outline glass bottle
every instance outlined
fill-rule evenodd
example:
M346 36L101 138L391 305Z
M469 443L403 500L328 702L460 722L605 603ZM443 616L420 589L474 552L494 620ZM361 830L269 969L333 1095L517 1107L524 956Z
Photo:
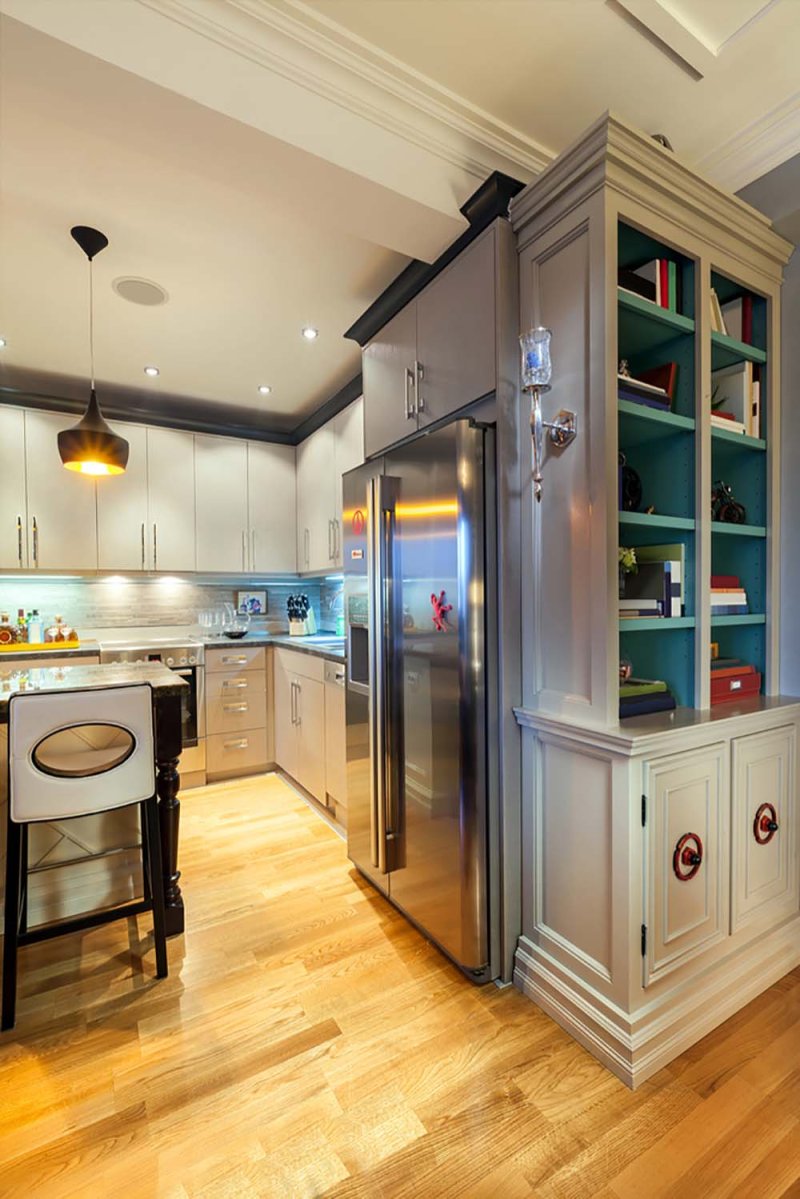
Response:
M64 625L63 616L56 615L54 625L47 629L44 640L48 643L60 643L66 641L66 630Z
M28 641L32 644L40 644L44 642L44 631L43 622L38 609L34 609L31 614L28 625Z
M18 609L17 629L18 641L21 643L26 643L28 639L28 632L24 609Z
M8 613L0 613L0 645L4 645L16 643L18 639L16 627L12 623Z

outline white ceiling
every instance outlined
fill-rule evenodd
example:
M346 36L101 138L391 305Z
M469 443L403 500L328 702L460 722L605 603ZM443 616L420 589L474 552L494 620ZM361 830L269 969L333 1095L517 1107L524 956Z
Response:
M264 425L289 429L358 372L358 350L341 335L412 256L430 260L464 228L458 208L493 168L529 180L607 107L642 129L666 133L681 156L729 189L740 188L800 149L800 0L508 0L56 0L0 0L0 335L9 341L1 360L14 367L80 377L86 373L85 263L67 233L73 223L96 224L112 241L96 262L98 379L108 383L216 401L262 414ZM113 293L109 283L123 273L152 278L168 290L169 303L157 309L132 306ZM305 322L320 327L321 337L311 345L299 336ZM141 373L149 362L162 370L154 382ZM263 382L274 388L265 400L255 390Z

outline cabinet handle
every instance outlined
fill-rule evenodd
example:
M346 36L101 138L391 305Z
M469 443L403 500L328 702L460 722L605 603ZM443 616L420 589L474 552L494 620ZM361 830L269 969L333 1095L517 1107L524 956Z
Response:
M290 687L290 720L293 727L296 723L296 716L295 693L296 683L291 680Z
M17 531L18 553L18 563L21 568L23 565L23 528L21 516L17 515Z
M145 522L141 522L140 536L141 546L141 568L144 572L146 563L145 560L146 551L145 538Z
M223 689L236 689L240 690L249 688L247 682L243 680L235 680L229 681L225 680L222 684Z
M331 560L333 556L332 549L332 522L330 518L327 523L328 529L328 552L329 560Z
M306 568L308 568L310 563L310 530L307 528L304 529L304 560Z
M246 563L246 533L244 529L242 529L241 542L242 564L242 570L246 571L247 568Z
M241 703L231 703L223 704L223 710L226 712L236 712L241 713L249 711L249 704L246 701Z
M779 829L776 809L772 803L762 803L758 809L755 816L753 826L753 833L757 844L762 845L768 844Z
M302 686L300 682L295 682L296 692L296 701L295 706L296 720L295 722L299 728L302 722L300 704L302 693Z
M420 363L415 361L415 377L416 399L416 414L425 411L425 404L424 397L421 391L421 383L424 376L424 366Z
M256 571L256 529L251 529L251 558L250 567L251 571Z
M334 522L334 559L338 559L341 554L341 535L340 522L337 517Z
M222 663L226 665L245 665L247 662L247 657L240 655L234 656L224 655L222 658Z
M701 839L697 834L689 832L681 836L676 844L672 859L673 871L678 881L688 881L695 877L699 870L703 860L703 847Z
M405 390L404 394L405 402L405 413L406 419L412 419L417 415L411 399L410 390L414 385L414 374L410 368L405 368Z
M223 743L223 747L227 750L228 749L242 750L248 748L249 742L246 738L236 741L227 741Z
M33 552L34 566L38 568L39 562L39 532L37 518L33 515L32 520L33 546Z
M158 553L157 540L157 525L154 521L153 528L153 566L154 570L158 570L158 564L157 557Z

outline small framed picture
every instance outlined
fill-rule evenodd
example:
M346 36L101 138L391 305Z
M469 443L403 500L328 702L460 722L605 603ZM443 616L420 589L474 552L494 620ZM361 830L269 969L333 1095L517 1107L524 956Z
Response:
M253 616L266 614L267 608L267 595L266 591L241 591L237 593L237 610L239 614L245 614Z

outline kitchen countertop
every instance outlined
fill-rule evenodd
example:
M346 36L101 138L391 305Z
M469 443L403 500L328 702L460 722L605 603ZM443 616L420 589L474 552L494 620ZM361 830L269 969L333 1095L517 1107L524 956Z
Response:
M93 640L84 640L79 648L65 649L56 648L44 650L26 648L25 643L21 643L18 650L3 651L0 655L0 672L6 663L24 661L28 658L46 659L56 661L73 660L91 656L99 656L100 646L98 642Z
M206 650L223 649L276 645L285 648L335 661L342 662L346 660L346 639L342 637L338 638L333 634L319 634L302 637L285 634L273 634L258 632L249 633L239 639L222 638L218 639L202 639Z
M80 689L91 689L148 682L159 695L179 694L188 684L177 674L159 663L137 664L109 664L99 665L66 665L25 670L4 668L0 663L0 723L7 723L9 700L14 694L47 691L64 691Z

